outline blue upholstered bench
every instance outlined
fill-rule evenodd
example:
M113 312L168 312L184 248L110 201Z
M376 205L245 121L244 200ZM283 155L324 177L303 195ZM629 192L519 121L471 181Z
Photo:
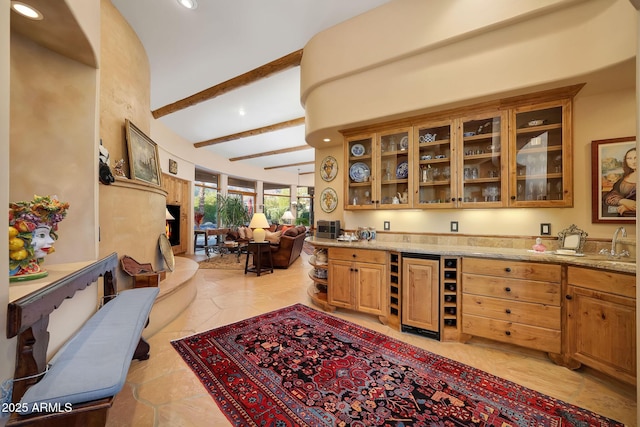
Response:
M49 363L49 369L40 381L28 389L21 400L22 406L29 409L23 413L30 413L35 404L43 403L64 408L67 405L95 400L116 395L122 388L126 380L128 370L159 289L155 288L141 288L123 291L94 314L82 327L55 355Z
M9 304L7 332L8 337L18 336L17 359L13 392L13 407L20 409L12 414L6 426L24 425L61 426L89 426L105 425L107 414L115 396L124 386L131 361L135 359L144 360L149 357L149 346L141 336L160 288L141 288L122 291L116 295L115 276L114 272L117 265L117 254L112 255L33 294ZM48 343L48 315L66 298L72 297L76 292L96 281L99 276L104 276L105 303L56 353L47 365L44 360Z

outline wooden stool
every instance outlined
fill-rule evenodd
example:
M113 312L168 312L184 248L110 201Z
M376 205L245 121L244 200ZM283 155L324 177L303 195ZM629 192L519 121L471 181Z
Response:
M248 243L247 248L247 255L245 265L245 274L248 272L256 272L258 277L264 271L269 271L273 274L273 267L272 256L269 241L261 242L252 242L254 241ZM253 261L254 265L251 267L248 266L249 258L250 254L253 254Z

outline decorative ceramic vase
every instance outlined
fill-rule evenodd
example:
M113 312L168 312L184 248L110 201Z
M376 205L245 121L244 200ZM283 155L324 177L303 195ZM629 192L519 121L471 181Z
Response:
M58 237L56 232L58 224L66 215L69 204L59 202L56 196L34 196L34 200L27 202L15 202L9 204L9 271L10 281L32 280L44 277L49 273L41 266L47 254L54 252L53 243Z

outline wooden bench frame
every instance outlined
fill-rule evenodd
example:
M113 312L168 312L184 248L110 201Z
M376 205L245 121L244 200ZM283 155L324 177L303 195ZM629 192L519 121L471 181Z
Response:
M118 258L116 252L108 256L58 280L24 297L9 303L7 314L7 338L17 337L16 360L14 376L15 381L13 385L12 403L17 404L31 385L37 383L42 373L46 372L47 364L46 358L49 341L48 323L50 314L66 299L72 298L77 291L81 290L98 281L99 277L103 277L104 302L107 303L116 296L116 269L118 265ZM106 425L107 411L112 405L114 396L111 397L74 405L72 410L68 412L42 413L21 416L16 413L12 413L6 425L11 426L25 425L62 426L102 426ZM133 357L134 359L145 360L149 358L149 344L141 337Z

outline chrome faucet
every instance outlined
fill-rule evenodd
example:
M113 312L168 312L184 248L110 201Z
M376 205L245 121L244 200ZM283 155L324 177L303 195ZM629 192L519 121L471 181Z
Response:
M625 250L619 253L616 253L616 248L618 236L620 232L622 233L622 237L627 237L627 233L625 228L621 226L616 229L613 236L612 241L612 245L610 255L614 257L627 256L629 255L627 251Z

